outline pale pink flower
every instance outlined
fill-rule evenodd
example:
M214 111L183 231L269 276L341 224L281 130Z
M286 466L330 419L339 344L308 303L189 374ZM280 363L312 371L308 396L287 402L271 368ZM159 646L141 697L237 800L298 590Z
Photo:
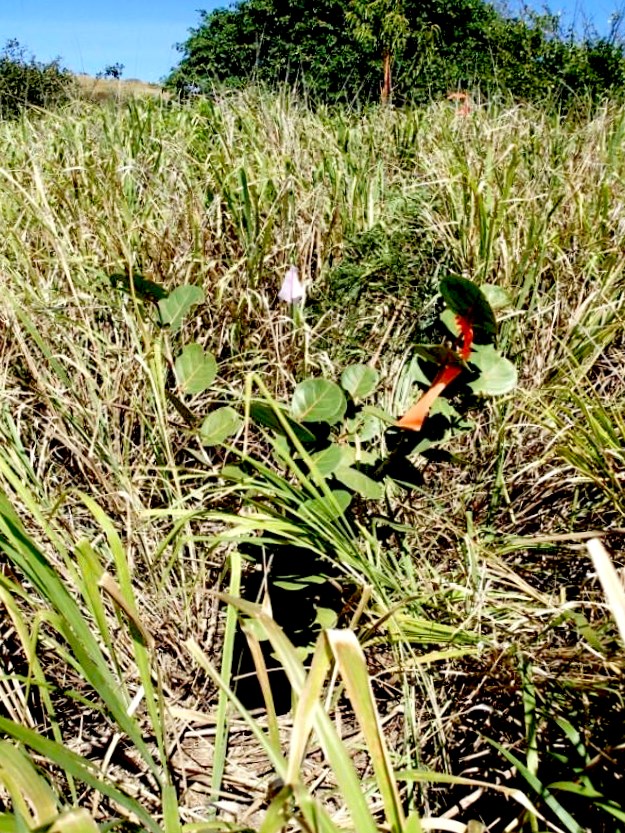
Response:
M278 295L279 299L288 303L294 304L300 301L304 298L304 288L300 280L297 267L291 265L286 274L284 280Z

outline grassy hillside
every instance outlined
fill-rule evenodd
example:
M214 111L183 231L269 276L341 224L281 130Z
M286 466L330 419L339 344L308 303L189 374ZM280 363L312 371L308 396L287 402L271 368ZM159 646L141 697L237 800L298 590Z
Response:
M623 831L623 641L615 618L625 610L617 577L607 597L590 550L623 567L625 522L624 377L625 110L613 106L564 118L526 107L443 101L419 110L311 111L297 101L246 90L180 106L150 99L103 106L82 102L48 116L0 124L0 392L0 625L1 629L0 732L21 745L0 741L0 830L304 831L446 830ZM440 322L439 282L451 274L484 287L498 320L497 347L517 369L518 385L490 398L462 380L487 376L470 368L440 396L420 433L394 428L459 344ZM343 382L346 411L330 385L322 390L337 414L306 422L319 401L291 402L296 385L311 377ZM285 274L294 264L305 286L305 301L290 305L277 297ZM420 364L418 344L448 345Z
M164 94L162 88L157 84L148 83L135 79L98 78L85 74L76 74L75 79L78 95L94 102L112 101L124 100L135 97L159 97Z

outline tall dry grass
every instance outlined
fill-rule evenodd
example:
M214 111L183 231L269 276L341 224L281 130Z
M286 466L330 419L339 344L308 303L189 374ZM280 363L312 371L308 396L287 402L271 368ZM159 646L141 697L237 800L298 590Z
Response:
M489 750L485 735L525 762L525 786L557 829L573 830L570 812L597 831L619 822L595 801L575 796L562 814L537 788L550 768L567 784L591 772L596 790L618 803L623 658L614 626L583 546L587 538L601 536L620 565L623 548L623 203L625 110L611 105L567 118L522 106L478 106L466 117L444 101L419 110L313 111L296 99L247 90L187 104L143 99L99 107L80 101L63 111L0 125L0 326L0 483L7 502L2 533L5 666L1 713L32 732L20 738L66 772L56 785L72 801L84 800L73 779L85 781L87 764L62 758L61 743L95 764L88 804L98 818L120 811L154 830L205 830L211 817L259 826L270 766L238 756L225 697L232 669L219 656L235 629L210 591L240 585L234 542L270 522L249 503L261 485L267 499L287 506L293 485L285 475L236 487L222 478L223 466L236 460L233 450L203 447L194 422L222 403L242 409L247 380L253 371L280 402L304 375L338 375L346 360L376 358L384 380L379 403L398 416L415 396L405 370L420 314L409 299L421 293L431 316L435 278L449 272L504 289L510 301L501 315L500 345L520 370L518 391L476 409L473 429L450 443L451 462L424 465L424 488L406 492L389 486L385 504L359 520L353 541L336 543L346 583L364 599L354 626L365 644L396 766L431 768L495 780L509 777L510 760ZM479 795L463 811L453 790L429 784L402 793L421 812L485 820L491 830L539 828L538 816ZM207 296L177 334L159 330L151 304L111 286L110 275L141 275L169 290L183 283L201 286ZM192 340L216 354L220 373L210 389L176 408L172 360ZM309 310L299 322L282 309L276 293L288 265L297 264L308 288ZM199 673L183 644L200 643L226 676L222 692ZM396 240L381 259L378 244L365 249L347 289L336 268L363 240ZM338 826L349 822L331 781L321 799ZM258 463L276 468L265 445L244 431L244 448ZM35 744L34 730L59 742L58 750ZM101 787L106 774L135 804ZM202 799L202 772L215 769L210 794ZM304 521L288 535L318 536ZM204 756L200 764L187 754L194 742ZM129 755L116 756L121 737Z

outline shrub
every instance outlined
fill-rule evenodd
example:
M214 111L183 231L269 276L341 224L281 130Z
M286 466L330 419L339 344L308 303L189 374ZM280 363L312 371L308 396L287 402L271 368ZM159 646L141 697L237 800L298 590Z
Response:
M0 55L0 118L14 118L26 107L51 108L67 100L73 83L71 73L60 65L59 61L55 60L46 64L36 61L34 57L27 54L26 49L15 39L8 41Z

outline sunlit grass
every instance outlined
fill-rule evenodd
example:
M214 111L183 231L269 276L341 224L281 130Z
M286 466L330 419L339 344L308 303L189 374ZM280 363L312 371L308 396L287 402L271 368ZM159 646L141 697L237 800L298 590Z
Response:
M372 829L386 818L392 830L428 830L445 810L462 831L471 819L526 830L575 828L624 829L614 810L622 752L622 645L584 546L600 535L621 567L624 526L623 373L625 110L611 106L567 119L523 106L477 108L464 119L445 101L418 110L312 111L286 92L276 97L249 89L189 103L140 99L100 106L77 101L61 112L0 124L0 460L1 625L7 652L0 684L0 728L43 762L54 791L19 758L24 784L6 784L22 831L56 819L72 831L71 805L84 807L99 824L121 815L155 831L253 829ZM276 409L305 375L338 377L348 361L374 362L382 376L377 405L400 417L416 396L408 370L412 343L433 327L436 281L448 272L503 289L499 345L519 368L520 388L495 402L475 403L472 428L449 443L450 460L421 462L423 486L409 490L387 484L384 500L329 522L308 508L304 499L331 498L295 441L288 450L247 422L230 446L203 446L197 425L212 410L230 404L245 417L254 396ZM337 678L324 687L337 636L317 642L316 667L300 663L318 636L293 650L270 620L271 593L260 592L260 609L240 605L266 699L265 715L250 712L231 691L238 670L234 612L215 593L233 593L290 547L296 559L305 550L344 594L335 625L355 631L364 649L380 715L361 690L355 647L348 706ZM112 274L140 275L170 290L182 284L201 285L206 298L174 333L159 328L153 303L111 285ZM549 802L531 790L557 756L557 780L573 783L580 771L576 749L563 750L564 719L581 732L597 760L588 776L612 810L561 794ZM194 341L217 356L218 377L202 394L182 396L172 366L182 347ZM272 713L262 645L267 635L284 666L296 701L290 760L280 746L290 718ZM513 782L515 802L455 804L473 782L500 783L511 762L487 746L486 736L514 754L530 777ZM276 299L285 271L294 263L306 284L308 303L296 316ZM366 804L342 768L353 757ZM285 788L266 799L273 774L287 780ZM332 720L344 729L344 749L336 741ZM336 269L357 251L350 273ZM304 755L313 722L318 734ZM370 772L366 749L378 755Z

